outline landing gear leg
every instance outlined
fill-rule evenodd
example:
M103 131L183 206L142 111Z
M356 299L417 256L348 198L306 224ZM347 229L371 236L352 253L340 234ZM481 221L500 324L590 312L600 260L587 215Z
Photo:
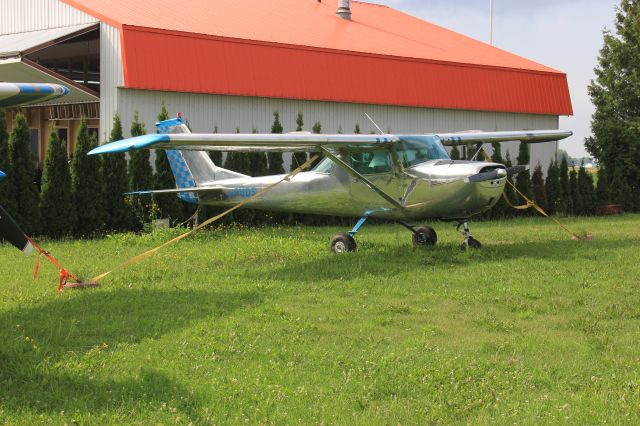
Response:
M355 251L357 248L357 244L354 237L367 220L369 216L365 215L366 216L361 217L351 231L345 234L338 234L333 237L331 241L330 246L331 251L337 254L342 253Z
M415 247L421 247L432 246L436 244L437 240L437 236L436 232L432 227L424 225L424 226L417 227L405 222L399 221L398 223L408 229L412 232L412 241Z
M466 250L469 248L479 249L483 246L479 241L473 238L469 229L468 220L460 221L457 227L458 231L461 226L463 227L464 242L463 242L460 247L461 250Z

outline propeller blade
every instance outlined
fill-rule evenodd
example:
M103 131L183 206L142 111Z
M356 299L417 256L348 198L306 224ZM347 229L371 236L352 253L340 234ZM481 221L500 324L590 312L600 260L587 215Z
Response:
M26 255L30 254L33 248L32 244L27 237L14 220L1 205L0 207L0 238L4 239L20 250Z
M517 174L521 173L529 169L529 167L525 165L515 165L517 166L509 167L507 170L507 175L510 177Z
M465 182L469 183L470 182L475 183L503 178L507 176L507 171L502 168L498 168L487 172L483 172L470 176L465 179Z

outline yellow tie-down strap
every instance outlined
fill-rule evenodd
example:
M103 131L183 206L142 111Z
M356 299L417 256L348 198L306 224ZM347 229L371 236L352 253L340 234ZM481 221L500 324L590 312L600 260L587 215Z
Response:
M506 194L506 191L503 191L503 197L507 204L511 207L518 210L525 210L530 208L534 208L537 211L542 215L550 219L570 235L573 240L578 240L591 239L591 236L588 235L584 237L581 237L571 231L556 218L548 215L539 205L525 196L522 192L518 190L512 182L508 178L506 181L516 192L518 194L525 200L526 204L517 206L511 203Z
M112 269L97 276L92 278L89 282L96 283L108 275L117 270L123 269L129 266L139 262L155 254L165 247L177 242L190 235L215 222L232 212L242 207L251 201L263 195L272 190L281 183L285 181L289 181L299 173L309 167L319 158L319 154L316 154L303 164L284 177L280 180L266 187L252 196L249 197L225 211L204 221L196 227L152 249L146 251L136 256L131 258Z

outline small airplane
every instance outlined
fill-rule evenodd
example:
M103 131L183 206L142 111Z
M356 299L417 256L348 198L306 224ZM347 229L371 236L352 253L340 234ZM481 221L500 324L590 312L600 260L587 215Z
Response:
M49 101L59 97L64 96L69 93L69 89L64 86L56 84L40 83L14 83L0 82L0 108L13 107L23 105ZM30 254L33 248L31 241L20 228L15 221L1 205L0 207L0 238L4 239L26 254ZM0 170L0 181L6 177L5 173Z
M382 134L378 135L312 134L304 131L284 134L192 134L179 114L177 118L156 123L158 133L140 136L106 144L92 150L89 155L117 153L140 149L165 149L176 181L176 189L140 191L131 194L143 195L176 193L185 202L209 206L231 207L283 179L286 175L252 177L222 168L213 163L205 151L302 151L322 154L324 158L310 171L299 173L291 180L284 181L267 194L249 201L245 207L265 210L353 217L359 219L351 231L334 236L329 246L334 253L353 252L357 246L354 237L369 217L378 217L395 221L411 231L414 246L431 246L437 243L437 234L431 226L415 226L411 222L429 220L456 221L463 229L464 241L460 248L481 248L481 243L472 237L468 223L470 218L491 208L502 195L507 177L526 170L526 165L508 168L501 164L488 162L451 160L444 146L476 145L475 159L483 143L514 141L533 143L561 140L572 135L571 131L551 130L501 132L478 132L407 135Z

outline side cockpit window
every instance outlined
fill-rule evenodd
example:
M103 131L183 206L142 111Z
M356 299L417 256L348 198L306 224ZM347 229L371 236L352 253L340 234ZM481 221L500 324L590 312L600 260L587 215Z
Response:
M387 173L391 171L391 162L389 154L387 151L370 151L366 152L355 152L350 154L350 158L351 166L362 175Z

